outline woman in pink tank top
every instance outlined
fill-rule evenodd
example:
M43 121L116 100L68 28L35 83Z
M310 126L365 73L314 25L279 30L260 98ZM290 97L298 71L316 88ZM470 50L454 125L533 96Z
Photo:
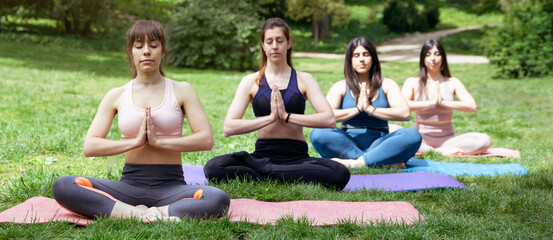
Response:
M178 82L165 77L161 64L167 54L166 39L163 27L157 21L143 20L136 23L127 31L127 52L134 78L122 87L111 89L102 100L85 138L83 152L88 157L124 154L125 164L120 182L79 176L63 176L56 180L53 187L54 198L63 207L77 214L92 218L98 217L135 218L146 222L160 220L178 220L182 218L221 217L230 204L229 196L221 190L211 186L185 185L180 153L209 150L214 146L211 128L198 96L191 85L185 82ZM117 113L122 140L111 140L106 138L113 120ZM182 128L185 115L193 134L182 136Z
M452 122L452 111L457 110L468 112L474 112L478 109L475 100L467 90L459 79L451 76L447 62L446 53L442 45L436 40L427 40L421 50L419 66L419 77L407 78L402 87L402 92L404 96L408 101L409 109L416 112L416 122L414 126L421 133L423 141L419 151L424 152L431 150L437 151L445 155L460 154L465 155L478 154L486 151L491 143L490 137L482 133L472 132L458 135L454 133ZM454 100L456 95L458 100Z

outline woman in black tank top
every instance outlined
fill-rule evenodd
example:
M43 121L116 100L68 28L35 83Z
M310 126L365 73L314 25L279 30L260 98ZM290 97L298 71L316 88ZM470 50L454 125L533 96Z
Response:
M224 125L224 135L229 136L258 131L258 139L255 145L255 151L251 154L243 151L216 157L207 162L204 169L207 178L212 180L239 179L248 178L254 180L274 179L280 181L292 181L319 183L324 186L342 190L349 180L350 174L347 168L340 164L326 158L310 158L307 152L308 147L303 134L303 127L335 128L335 119L332 110L326 101L316 81L310 74L296 71L292 68L290 31L288 25L280 18L270 18L263 26L260 42L262 49L262 66L259 72L244 77L239 85L234 98L228 110ZM251 101L256 117L255 119L242 119L245 111ZM316 113L304 116L305 102L306 98L311 103Z

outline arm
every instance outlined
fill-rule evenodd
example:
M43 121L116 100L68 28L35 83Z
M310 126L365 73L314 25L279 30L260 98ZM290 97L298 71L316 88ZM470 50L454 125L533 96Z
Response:
M336 128L336 122L334 114L329 104L326 100L317 82L311 74L297 71L299 89L305 89L305 95L313 107L316 113L307 115L301 114L290 114L288 122L306 127L315 128ZM278 111L280 117L286 119L288 114L284 111Z
M116 107L118 98L122 94L123 88L117 88L111 90L105 95L100 104L96 114L89 128L84 141L83 152L86 157L103 156L108 156L120 154L136 148L141 147L146 144L145 132L146 128L145 118L137 138L136 139L120 140L110 140L105 138L109 131L110 126L117 111Z
M462 111L467 112L476 112L477 108L476 102L470 93L466 89L460 80L456 78L450 78L451 84L453 88L454 93L452 94L456 95L459 101L447 101L443 100L439 102L440 106Z
M418 87L418 83L419 79L417 78L408 78L404 83L402 87L402 91L403 97L407 100L407 104L410 110L411 111L415 111L424 108L430 107L436 105L437 101L417 101L413 98L415 98L415 91L416 91Z
M252 132L260 129L272 123L278 118L277 111L273 111L273 105L271 105L271 115L261 117L254 119L242 119L243 116L251 99L252 86L254 88L256 74L250 74L242 79L236 91L233 101L228 109L223 128L224 135L228 137L234 135Z
M163 139L157 138L152 120L149 116L150 110L147 111L147 133L149 146L150 145L155 148L179 152L189 152L209 150L213 147L214 143L211 129L209 121L204 111L199 98L196 92L190 84L182 82L174 82L175 90L177 98L181 105L187 118L192 134L183 137L175 138L165 138Z
M326 97L327 100L331 107L336 118L336 122L342 122L352 118L357 115L362 111L363 107L360 108L358 107L349 108L345 109L341 109L340 106L345 94L346 88L346 81L342 80L334 84L330 89Z
M410 120L410 114L409 107L406 102L402 95L399 87L396 82L390 79L384 78L382 85L383 89L386 94L388 102L390 106L389 108L378 108L373 111L372 115L377 118L385 120L406 121ZM370 105L364 111L370 115Z

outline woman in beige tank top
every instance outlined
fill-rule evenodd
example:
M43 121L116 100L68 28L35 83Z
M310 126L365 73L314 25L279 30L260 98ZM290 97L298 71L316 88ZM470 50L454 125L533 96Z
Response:
M477 108L476 102L460 80L450 75L445 51L442 45L436 40L428 40L424 44L421 50L419 65L419 76L410 78L405 81L402 87L402 93L408 102L410 110L416 112L416 122L414 126L421 133L423 141L419 150L421 152L432 150L439 152L445 155L463 155L478 154L486 151L491 143L490 137L484 133L473 132L462 134L455 134L452 124L452 110L459 110L465 112L475 112Z

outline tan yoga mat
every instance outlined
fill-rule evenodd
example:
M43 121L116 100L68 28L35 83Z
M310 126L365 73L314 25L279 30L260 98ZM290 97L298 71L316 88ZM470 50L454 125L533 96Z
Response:
M228 214L230 221L237 222L246 222L263 225L273 223L282 218L290 218L297 219L308 218L312 226L319 226L334 225L349 222L359 224L367 224L381 222L400 224L413 224L424 219L410 203L400 201L392 202L352 202L330 201L311 201L307 200L284 202L266 202L249 199L232 199ZM38 224L52 222L66 222L81 225L86 225L94 222L94 220L78 216L60 207L54 199L38 196L29 199L22 203L0 213L0 223L31 224Z

